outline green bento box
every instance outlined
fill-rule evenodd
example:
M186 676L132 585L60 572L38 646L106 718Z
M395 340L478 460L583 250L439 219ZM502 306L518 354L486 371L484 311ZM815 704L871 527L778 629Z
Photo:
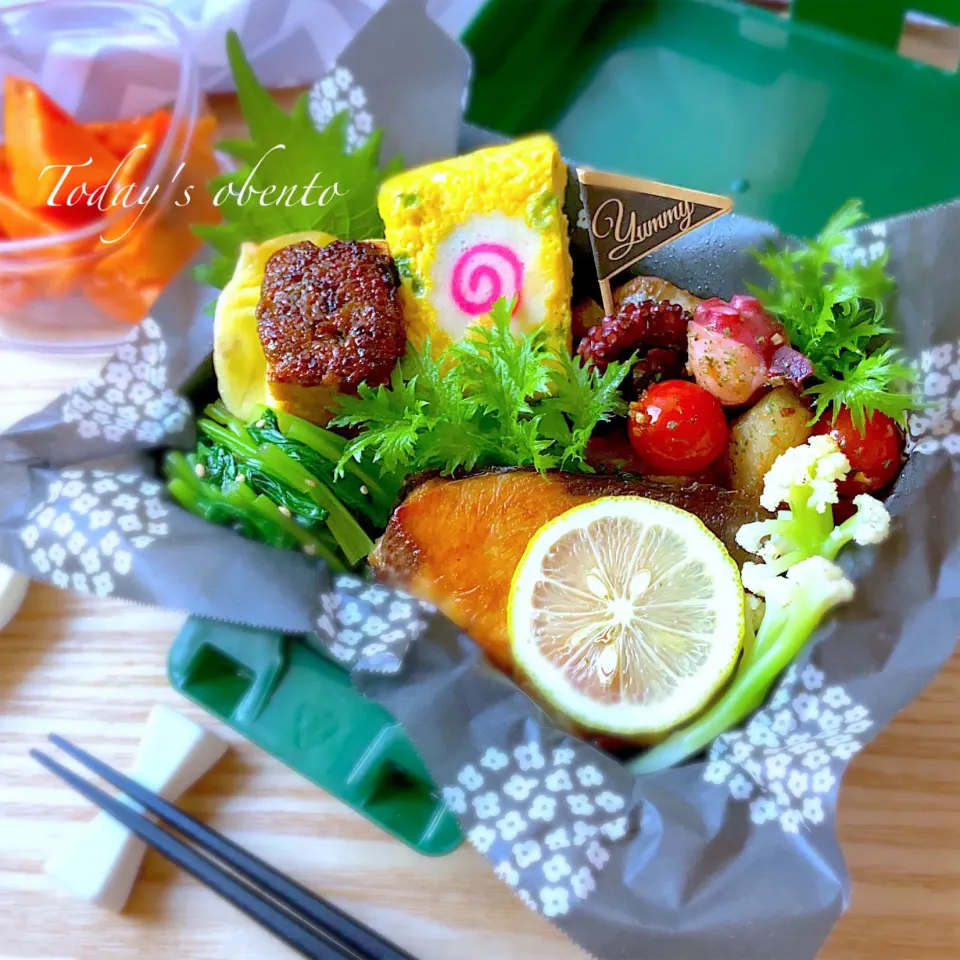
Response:
M491 0L463 37L475 60L474 88L468 118L471 123L509 136L550 129L566 155L582 164L735 197L739 212L770 220L787 232L809 236L849 197L861 197L871 216L884 217L960 196L960 123L944 128L935 118L960 114L960 77L898 56L896 48L908 8L960 22L960 0L793 0L791 18L724 0ZM354 690L346 674L304 640L193 619L170 651L169 674L173 686L273 755L415 849L432 856L458 847L462 834L407 738L390 716Z

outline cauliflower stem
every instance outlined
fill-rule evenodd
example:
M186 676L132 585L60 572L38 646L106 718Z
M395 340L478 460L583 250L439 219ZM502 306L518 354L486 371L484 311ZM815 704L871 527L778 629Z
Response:
M737 542L764 562L743 564L742 579L745 589L765 600L765 611L758 630L748 627L743 654L731 682L712 707L630 764L634 774L654 773L680 763L701 752L717 738L738 725L762 705L782 672L798 657L827 614L853 597L854 587L834 561L844 546L852 541L862 545L882 543L889 534L890 517L882 503L865 494L853 499L858 512L838 526L834 524L832 507L838 500L837 484L850 471L850 464L830 436L811 437L808 443L785 452L767 472L761 504L771 511L778 510L776 518L743 526L737 534Z
M778 677L800 653L817 627L831 610L853 597L853 587L836 565L820 557L812 557L793 567L787 576L768 586L764 618L754 641L745 652L730 684L715 705L687 726L641 756L630 765L635 774L653 773L678 764L700 752L722 734L735 727L761 706Z

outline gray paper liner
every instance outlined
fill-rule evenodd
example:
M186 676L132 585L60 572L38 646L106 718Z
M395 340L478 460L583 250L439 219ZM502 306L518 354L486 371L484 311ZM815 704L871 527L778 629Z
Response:
M193 426L181 393L211 347L211 320L201 309L213 296L183 274L167 289L152 312L94 382L70 391L0 436L0 560L55 585L288 632L315 632L312 642L350 670L358 688L388 709L404 724L471 841L518 896L597 958L670 958L674 960L811 960L849 900L849 879L836 836L835 813L840 782L851 759L922 689L952 654L960 612L960 568L957 460L960 449L960 281L954 258L960 246L960 202L863 227L851 237L849 256L874 258L888 248L900 291L892 312L932 407L910 419L911 458L887 505L896 519L891 539L877 549L848 549L840 562L857 584L857 596L826 623L765 705L742 729L722 736L699 762L638 779L616 760L559 730L530 699L488 665L473 642L429 605L356 576L331 577L315 560L251 543L185 513L167 499L156 477L156 450L193 443ZM764 240L786 242L772 226L733 215L714 222L645 260L644 269L698 292L729 296L759 274L748 250ZM377 70L347 52L352 85L374 96L367 77L391 76L400 85L414 69L402 60L403 30L422 28L414 2L382 47L360 40ZM460 95L465 76L448 40L435 30L436 58L421 47L422 68ZM585 243L574 189L568 207L575 260ZM408 117L411 126L390 131L400 152L423 131ZM464 129L464 141L475 147L484 135ZM442 129L432 132L431 144L453 135ZM577 283L589 288L589 271Z

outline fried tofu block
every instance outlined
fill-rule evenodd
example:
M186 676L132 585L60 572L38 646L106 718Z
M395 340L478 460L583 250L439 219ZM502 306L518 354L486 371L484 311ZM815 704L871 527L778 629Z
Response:
M323 425L330 420L329 405L342 385L342 377L325 376L316 363L310 376L299 378L289 365L281 372L277 359L296 350L298 338L301 348L308 332L304 317L286 316L286 324L272 324L270 359L262 341L258 313L269 262L280 251L306 243L317 251L335 242L329 234L309 232L282 236L260 244L244 243L234 275L219 297L214 322L214 362L221 398L229 410L243 420L250 420L262 406L268 406ZM381 262L377 268L386 286L396 291L396 279L385 240L363 241L362 246L374 251ZM402 352L405 345L399 300L391 312L393 333L386 340ZM370 375L370 363L354 365L350 373L352 377ZM283 283L272 287L273 298L281 299ZM367 313L367 326L376 332L374 318Z

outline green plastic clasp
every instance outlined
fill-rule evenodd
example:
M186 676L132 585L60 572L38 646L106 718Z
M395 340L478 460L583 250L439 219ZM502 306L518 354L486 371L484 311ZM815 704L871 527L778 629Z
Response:
M355 690L348 675L336 664L295 637L191 617L176 639L168 655L168 676L173 687L245 737L412 848L425 855L438 856L451 852L463 842L459 824L444 802L407 735L387 712Z

